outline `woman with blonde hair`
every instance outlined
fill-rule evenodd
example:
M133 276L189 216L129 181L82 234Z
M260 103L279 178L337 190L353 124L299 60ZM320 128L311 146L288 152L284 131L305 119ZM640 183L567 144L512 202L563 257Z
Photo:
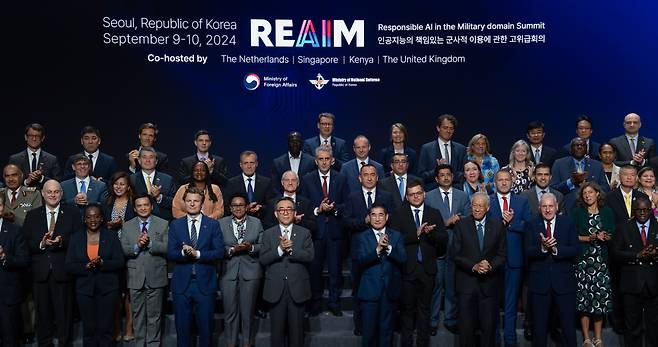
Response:
M466 160L474 160L480 167L481 172L483 176L483 182L488 193L492 193L494 190L494 182L495 174L499 171L500 167L497 159L491 155L489 142L487 138L484 134L475 134L468 143Z
M509 164L501 169L509 171L513 179L511 191L514 194L519 194L523 191L531 188L534 181L533 174L534 168L534 164L532 160L530 148L528 144L523 140L517 140L512 146L509 157Z

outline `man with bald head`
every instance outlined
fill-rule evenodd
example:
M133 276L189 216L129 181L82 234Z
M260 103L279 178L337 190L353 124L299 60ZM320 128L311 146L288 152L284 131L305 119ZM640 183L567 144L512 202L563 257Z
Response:
M353 148L356 158L348 161L342 165L340 172L346 177L350 192L358 191L361 187L361 183L359 179L361 167L367 164L371 164L376 168L377 176L381 178L385 177L383 165L368 157L371 147L368 138L363 135L359 135L354 139Z
M49 180L44 183L42 194L45 205L27 212L23 226L23 232L26 238L32 259L32 267L33 290L36 307L36 314L37 340L40 347L53 345L53 338L57 337L60 346L69 346L72 342L71 336L72 330L72 302L73 284L72 279L65 269L65 259L68 243L72 234L83 230L79 209L77 207L61 204L62 194L62 186L55 180Z
M620 167L629 164L636 166L645 166L649 164L649 159L656 155L655 143L653 139L639 135L639 131L642 125L640 116L635 113L629 113L624 118L623 124L626 134L613 138L609 141L616 149L617 154L615 164Z
M11 164L7 164L2 172L6 187L0 189L0 195L5 195L5 213L8 219L13 218L15 224L22 226L27 212L42 205L42 200L40 192L34 187L29 187L22 185L24 180L23 173L17 165Z
M278 194L282 192L282 185L276 184L281 178L286 171L290 170L297 174L298 177L302 177L306 174L316 169L315 159L312 155L302 152L303 144L303 139L302 134L296 131L293 131L288 134L287 141L288 152L274 159L272 165L272 173L271 180L274 192Z

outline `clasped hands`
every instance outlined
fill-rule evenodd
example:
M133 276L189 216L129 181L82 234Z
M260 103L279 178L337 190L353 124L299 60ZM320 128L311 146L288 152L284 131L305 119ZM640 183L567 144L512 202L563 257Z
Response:
M586 171L582 171L584 172L572 172L571 177L572 182L574 186L579 186L583 183L586 182L588 176L588 172Z
M40 181L43 175L43 172L41 168L38 168L40 169L30 172L25 180L25 183L28 185L32 184L31 183Z
M378 242L376 249L377 254L381 254L387 251L389 246L389 238L387 234L384 234L380 239Z
M293 245L293 241L288 238L289 237L283 236L279 236L279 240L280 240L279 246L282 250L284 253L288 253L288 254L292 252Z
M557 250L557 240L553 237L548 238L543 235L545 234L540 233L539 236L540 236L541 244L544 249L553 253Z
M657 255L658 255L658 248L656 248L653 244L649 244L640 251L636 256L639 260L651 261L655 260Z
M324 198L321 202L319 207L318 208L318 213L321 213L330 211L334 210L335 206L335 202L331 202L328 198Z
M148 233L142 232L139 237L137 241L138 247L143 250L144 249L147 247L150 241L150 239L148 235Z
M99 256L97 256L97 257L88 262L85 266L85 269L89 271L92 271L98 269L103 263L102 258Z
M477 273L480 274L486 274L492 270L492 267L490 263L485 259L484 259L474 265L472 269L472 271Z
M182 245L182 250L185 255L186 256L192 258L196 258L197 252L198 251L191 246L184 243Z
M257 203L258 202L251 202L253 203L249 203L246 207L248 213L251 214L255 214L259 212L262 207L262 205Z
M59 246L60 246L62 241L62 237L63 236L59 235L57 237L53 238L53 234L52 232L49 232L45 233L41 241L41 243L44 247Z
M417 230L417 235L418 239L422 234L428 234L428 233L436 228L436 225L434 224L430 225L426 222L423 222Z
M251 251L252 245L250 242L246 242L246 241L232 247L232 254L234 255L242 253Z
M503 211L502 215L503 221L503 222L505 225L509 225L512 223L514 216L514 210L510 208L506 211Z
M598 231L589 235L590 242L596 241L597 240L602 242L609 241L611 238L610 234L609 234L605 231Z

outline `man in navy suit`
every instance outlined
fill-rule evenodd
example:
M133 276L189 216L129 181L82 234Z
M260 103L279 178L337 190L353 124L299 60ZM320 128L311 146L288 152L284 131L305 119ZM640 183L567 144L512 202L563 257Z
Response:
M537 121L533 121L528 123L526 135L530 144L532 158L535 165L541 163L547 164L550 168L552 166L556 158L557 150L551 147L547 146L543 143L545 135L544 123Z
M156 125L152 123L144 123L139 127L138 136L140 145L139 148L131 150L126 156L128 160L128 168L129 172L134 173L138 172L140 169L139 159L141 150L144 147L154 148L157 137L159 131ZM168 163L168 156L162 152L156 151L157 165L155 170L170 174Z
M109 181L110 177L117 171L117 166L114 157L101 152L99 149L101 142L100 130L92 126L85 126L81 131L81 137L80 141L83 148L83 153L77 153L83 155L91 160L91 176L98 180ZM64 180L75 178L75 174L72 169L73 159L77 156L72 154L68 159L64 166Z
M367 164L372 164L376 169L378 176L383 178L385 174L383 166L379 163L369 158L369 153L371 148L369 140L364 135L358 135L354 141L353 148L356 158L346 162L342 166L340 171L347 179L348 185L351 192L357 191L360 188L361 184L359 180L360 171L361 167Z
M41 189L42 185L50 179L60 181L62 177L62 171L57 157L43 150L41 146L45 138L45 130L43 126L37 123L33 123L25 126L25 140L28 148L9 157L8 164L13 164L19 167L25 176L23 184L26 186L32 186Z
M351 236L350 252L351 260L352 285L354 301L354 322L356 331L361 330L361 310L358 298L358 291L361 275L360 268L358 265L356 244L353 238L368 228L367 220L368 212L373 203L378 203L383 204L387 211L393 209L393 200L391 194L381 189L377 189L378 176L376 168L371 164L362 165L359 177L361 185L359 191L352 191L346 201L342 223Z
M247 196L248 200L247 213L259 219L263 219L263 208L266 204L271 194L271 183L270 178L256 173L258 165L258 157L255 152L248 150L240 154L240 164L241 173L229 179L224 190L224 195L230 197L236 194L243 194ZM230 204L225 204L225 215L230 215Z
M453 168L453 172L457 180L461 179L466 152L465 146L452 140L457 124L457 120L453 115L445 114L438 117L436 124L436 128L438 135L437 139L422 145L419 156L418 169L418 174L423 180L426 185L426 190L436 188L434 169L441 164L448 164Z
M495 180L496 192L490 196L490 207L487 217L501 221L507 229L507 260L504 269L504 342L506 346L513 346L517 344L516 334L517 302L520 292L522 280L524 260L523 255L523 237L526 224L532 221L527 198L519 195L511 194L512 177L510 172L506 170L501 170L496 173Z
M130 177L133 186L135 190L134 195L148 194L154 201L154 205L153 214L161 218L172 221L173 217L171 211L173 198L177 190L174 180L171 176L156 169L158 161L156 151L151 147L143 147L140 151L139 158L140 169Z
M394 208L400 207L405 200L406 202L406 187L407 183L413 180L418 180L420 179L416 176L408 174L409 160L408 156L403 153L397 153L393 155L391 164L392 174L389 176L381 179L378 184L383 190L387 191L393 195Z
M317 221L317 231L312 234L314 250L315 255L310 267L312 294L310 314L314 315L320 313L323 288L322 272L326 261L329 274L329 292L328 305L332 313L339 314L339 300L341 285L341 259L343 247L344 234L339 221L343 214L344 204L348 194L348 187L345 177L335 170L330 169L334 160L330 147L321 146L316 148L316 162L318 169L303 176L303 190L311 201L313 208L313 213Z
M439 187L426 194L426 200L427 205L440 211L448 233L448 249L452 247L454 234L453 228L458 221L471 213L471 205L468 195L463 191L453 188L454 177L451 165L441 164L435 170L435 176ZM431 335L436 335L437 331L443 292L444 312L444 326L453 333L457 333L457 306L455 290L455 265L449 253L437 258L437 271L431 309Z
M183 158L179 164L178 173L178 180L180 185L190 183L190 176L192 175L193 167L199 160L205 162L209 169L212 183L224 188L225 185L228 179L228 170L226 162L223 157L211 154L209 150L212 144L212 139L210 133L206 130L203 129L196 132L194 142L196 149L196 154Z
M213 344L211 340L214 323L214 308L217 286L216 262L223 259L224 251L223 237L220 228L219 222L201 214L201 207L204 201L204 192L192 186L183 195L187 215L171 222L169 229L167 258L176 264L174 268L170 286L172 291L177 337L177 346L184 347L191 345L191 322L194 315L199 335L199 346L209 346Z
M401 269L406 260L406 254L402 237L398 231L386 227L388 216L387 210L385 206L377 202L372 204L367 216L371 227L356 235L354 239L357 260L362 273L362 278L358 290L358 298L362 302L363 320L363 329L362 346L392 346L394 318L394 313L401 294Z
M576 347L576 282L574 266L576 260L580 253L580 246L575 226L567 216L557 215L558 206L556 197L551 193L545 193L540 200L541 218L535 220L526 226L525 239L525 250L529 268L528 289L533 309L533 346L540 347L547 346L548 327L556 322L549 323L550 314L553 308L557 311L559 321L558 325L562 331L562 340L566 347Z
M599 153L600 143L591 140L591 136L593 132L593 122L591 118L586 115L582 115L576 118L576 133L577 137L583 139L586 145L585 150L585 155L589 158L598 160ZM568 156L571 152L571 142L562 147L561 152L557 156L562 157Z
M615 147L617 155L615 160L615 164L620 167L629 164L641 167L649 164L649 159L656 155L655 143L653 139L638 135L642 125L641 120L639 115L635 113L630 113L624 117L624 124L625 134L611 139L610 143Z
M282 186L276 182L281 181L282 176L285 172L290 170L296 173L299 177L303 177L305 174L315 170L315 158L311 155L302 152L303 142L302 135L296 131L288 133L287 144L288 142L288 152L274 159L272 165L272 175L271 179L273 191L278 195L282 193Z
M87 205L93 203L100 203L106 197L106 186L104 182L95 179L89 176L92 162L89 158L81 154L77 154L72 161L72 170L75 174L74 178L69 179L61 183L64 203L73 206L78 206L82 208Z
M349 160L350 156L346 145L346 141L332 135L334 127L335 117L332 113L324 112L319 114L317 126L320 135L307 139L304 143L303 151L308 154L314 156L316 148L320 146L327 146L331 148L335 160L333 164L333 169L337 170L341 170L341 165Z

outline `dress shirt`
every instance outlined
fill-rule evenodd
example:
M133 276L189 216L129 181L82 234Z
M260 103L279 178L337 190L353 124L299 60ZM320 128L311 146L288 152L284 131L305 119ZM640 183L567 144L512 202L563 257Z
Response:
M554 219L550 220L551 226L551 237L555 239L556 231L556 217L552 217ZM548 250L544 248L543 243L541 246L541 252L546 253L548 252ZM557 245L552 253L552 255L557 255L558 252L557 247ZM546 230L547 225L547 221L545 219L543 220L544 230ZM542 234L544 237L546 236L543 232ZM540 239L540 244L541 242L541 237Z
M376 188L376 187L369 191L366 188L362 186L362 194L364 198L364 201L367 207L368 193L369 192L371 193L371 202L373 203L375 202Z
M76 188L79 194L81 192L80 190L81 186L81 182L85 181L85 186L87 191L89 191L90 187L90 177L88 176L83 179L81 179L76 176L75 178L76 184Z
M415 218L416 214L415 210L418 209L420 210L418 214L419 216L420 225L422 225L423 221L424 207L424 203L417 207L410 205L411 213L412 213L412 217L415 223Z
M649 235L650 219L649 219L644 223L640 223L640 222L636 220L636 224L638 228L639 232L640 238L642 237L642 226L644 226L645 227L646 237L647 242L649 242ZM1 227L1 223L0 225Z
M531 151L530 155L532 156L534 162L535 155L537 152L538 151L539 151L538 156L538 160L539 158L540 160L543 149L543 144L541 144L537 147L534 147L534 145L531 145Z
M252 189L255 193L255 185L256 177L256 173L254 173L251 177L247 176L243 173L242 174L243 180L244 182L245 192L248 192L248 186L249 182L248 180L250 177L251 181Z
M357 168L360 173L361 166L362 167L361 163L363 162L365 166L365 164L369 164L369 157L367 157L363 159L361 159L357 157L356 159L357 163Z
M508 192L508 193L504 195L500 193L496 193L496 197L497 197L500 208L501 214L502 214L504 206L504 203L502 197L505 197L507 201L507 204L509 208L509 210L512 210L511 205L511 193Z
M45 211L47 226L46 232L48 232L49 229L50 231L51 223L51 216L50 212L55 212L54 216L55 222L56 224L59 213L60 207L59 203L56 208L51 210L49 206L46 206ZM46 248L42 240L39 245L40 250L45 250Z
M480 220L478 220L474 218L476 230L477 230L478 225L482 225L484 232L485 236L486 234L486 213L485 216Z
M296 193L291 195L289 195L285 192L284 192L282 197L284 197L291 198L296 204Z
M151 186L153 186L156 184L154 180L156 171L154 170L151 174L147 174L146 172L142 170L142 173L145 184L147 184L147 179L150 180Z
M90 155L92 156L91 161L92 161L92 165L90 168L90 174L92 170L93 172L93 168L95 168L97 160L99 156L99 150L98 148L95 152L91 153L87 152L88 151L83 151L84 154L88 159Z
M323 176L326 176L327 188L327 192L328 196L331 193L330 188L330 184L331 176L330 174L331 170L324 174L319 170L318 169L320 184L320 186L322 186L324 179L323 181ZM319 215L319 207L315 207L313 212L314 212L315 217ZM337 215L337 211L334 211L334 214Z
M332 137L330 136L326 138L323 138L320 134L319 137L320 141L320 145L321 147L324 143L326 139L327 145L331 146L331 139Z
M141 232L144 227L144 222L146 222L146 227L147 231L149 230L151 221L151 217L150 216L145 220L144 220L140 217L138 217L139 225L139 232L141 236ZM136 255L140 253L142 251L137 242L133 247L134 254ZM151 241L149 238L149 242L145 249L147 249L151 247Z
M6 191L6 203L4 204L9 205L10 201L11 203L12 195L14 191L9 188L7 188ZM20 194L20 190L21 186L20 186L15 190L16 194L16 198L17 200Z
M197 232L197 244L200 236L202 214L198 214L197 216L193 216L187 215L187 221L188 233L191 240L191 236L192 218L196 219L195 224ZM196 250L195 259L199 259L201 254L199 250ZM182 255L185 256L185 254L183 250L181 250ZM190 245L188 246L192 246L194 245Z
M545 193L549 193L550 192L550 188L548 186L544 188L543 189L535 185L535 190L538 200L538 202L541 198L543 194L542 193L543 190Z
M231 221L234 237L235 235L236 240L240 240L240 236L238 230L238 226L235 220L233 218ZM244 227L246 232L246 225L247 221L245 220ZM242 219L246 219L246 214L245 217Z
M380 230L372 229L374 233L375 237L375 238L377 241L377 246L379 243L379 239L377 234L380 233L382 233L382 238L385 234L386 236L386 227L381 228ZM389 256L392 251L392 245L389 244L386 249L387 256L388 254ZM377 255L380 256L381 256L381 254Z
M441 154L441 158L445 160L446 160L445 155L446 148L446 144L448 145L447 148L449 155L452 155L451 147L452 148L451 140L445 141L439 137L438 139L439 149ZM452 161L453 157L449 157L451 163Z
M636 134L633 136L626 134L625 136L630 149L631 149L631 153L632 155L636 153L633 152L633 149L637 150L639 134ZM633 143L630 141L633 140Z
M292 232L293 224L291 224L286 227L280 224L279 223L281 237L285 235L284 230L287 229L288 231L288 239L291 239L292 237ZM284 254L284 252L280 245L277 247L277 251L279 256L283 256ZM289 250L291 251L287 253L290 255L292 254L292 250Z
M298 173L300 164L301 158L302 153L300 152L298 156L298 157L295 158L289 151L288 153L289 163L292 171L296 173Z
M205 153L197 152L196 156L199 161L203 161L207 159L210 159L210 153L208 152Z
M449 207L449 211L452 215L453 205L453 189L451 186L447 191L440 187L439 186L440 197L441 201L444 201L446 195L445 194L446 191L448 193Z
M38 165L40 157L41 151L41 149L40 148L35 151L29 148L27 148L28 161L28 165L30 168L30 172L32 172L31 170L33 155L32 157L32 153L36 153L37 163L37 170L39 169Z

